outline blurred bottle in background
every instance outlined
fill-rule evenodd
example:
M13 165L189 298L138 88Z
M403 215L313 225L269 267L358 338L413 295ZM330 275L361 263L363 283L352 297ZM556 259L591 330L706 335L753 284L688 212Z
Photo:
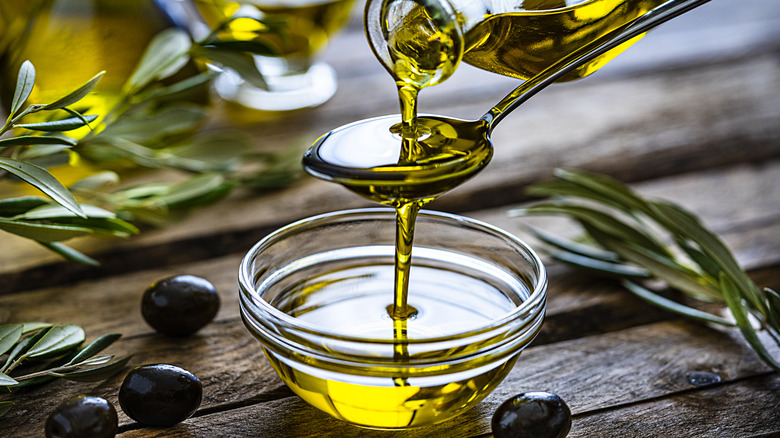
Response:
M19 69L24 60L31 60L36 70L35 86L29 99L30 103L49 103L70 92L101 71L106 71L94 90L77 104L82 111L102 117L117 104L122 87L134 69L151 39L162 30L175 25L155 0L40 0L17 1L0 1L0 19L2 34L0 38L0 93L4 108L10 105ZM194 64L188 73L195 73Z
M238 75L227 69L215 80L216 92L223 98L251 108L268 111L284 111L317 106L327 101L337 90L336 74L332 67L317 59L337 32L341 30L348 21L354 0L193 0L198 12L209 28L215 29L226 23L219 34L220 40L253 41L268 46L273 56L255 55L254 61L266 84L265 89L255 87L240 79Z

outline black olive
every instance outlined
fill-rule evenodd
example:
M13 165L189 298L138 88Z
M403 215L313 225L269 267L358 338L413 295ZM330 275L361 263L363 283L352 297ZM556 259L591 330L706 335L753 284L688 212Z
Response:
M121 408L128 416L139 423L149 426L172 426L190 417L200 405L202 398L202 385L199 379L188 371L176 366L163 364L138 366L128 373L120 388L118 397Z
M161 333L172 336L186 336L194 333L213 320L220 307L220 298L214 286L208 281L202 278L190 275L181 275L163 279L154 283L147 288L143 296L141 309L143 317L151 327Z
M568 433L571 426L571 411L565 402L557 395L544 392L529 392L516 395L505 401L498 407L493 416L491 426L495 438L564 438Z
M112 438L116 436L118 425L118 418L117 413L113 405L101 397L89 396L79 396L68 400L57 407L48 417L45 424L45 437L50 438L79 438L83 437L100 438Z

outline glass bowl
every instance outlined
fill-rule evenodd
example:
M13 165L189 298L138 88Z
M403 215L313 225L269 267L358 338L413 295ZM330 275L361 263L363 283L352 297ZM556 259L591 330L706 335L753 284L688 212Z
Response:
M393 209L378 208L335 212L304 219L275 231L256 244L243 259L239 273L241 314L248 331L261 343L267 358L281 379L305 401L334 417L359 426L381 429L398 429L425 426L445 421L477 404L500 383L513 366L520 352L536 337L542 323L546 302L547 274L538 256L524 243L508 233L484 223L456 215L422 211L417 218L408 300L418 313L405 320L391 319L386 308L393 303L395 217Z

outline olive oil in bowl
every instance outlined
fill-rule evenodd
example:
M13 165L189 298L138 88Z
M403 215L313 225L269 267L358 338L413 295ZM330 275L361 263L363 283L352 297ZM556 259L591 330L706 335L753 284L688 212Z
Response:
M423 426L445 421L477 404L495 388L512 368L520 352L536 336L542 322L546 299L546 273L537 256L521 241L489 225L455 215L421 212L417 219L418 238L415 242L415 259L408 288L408 305L416 311L406 318L392 318L387 309L392 303L395 245L393 209L377 208L330 213L294 223L264 238L243 259L240 274L240 306L246 327L262 344L270 363L284 382L307 402L335 417L363 427L393 429Z

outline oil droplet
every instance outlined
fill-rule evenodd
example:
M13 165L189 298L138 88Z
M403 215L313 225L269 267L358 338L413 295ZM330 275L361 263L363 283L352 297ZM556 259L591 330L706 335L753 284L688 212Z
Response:
M695 386L706 386L720 383L723 380L720 376L714 373L705 371L694 371L687 376L688 382Z

